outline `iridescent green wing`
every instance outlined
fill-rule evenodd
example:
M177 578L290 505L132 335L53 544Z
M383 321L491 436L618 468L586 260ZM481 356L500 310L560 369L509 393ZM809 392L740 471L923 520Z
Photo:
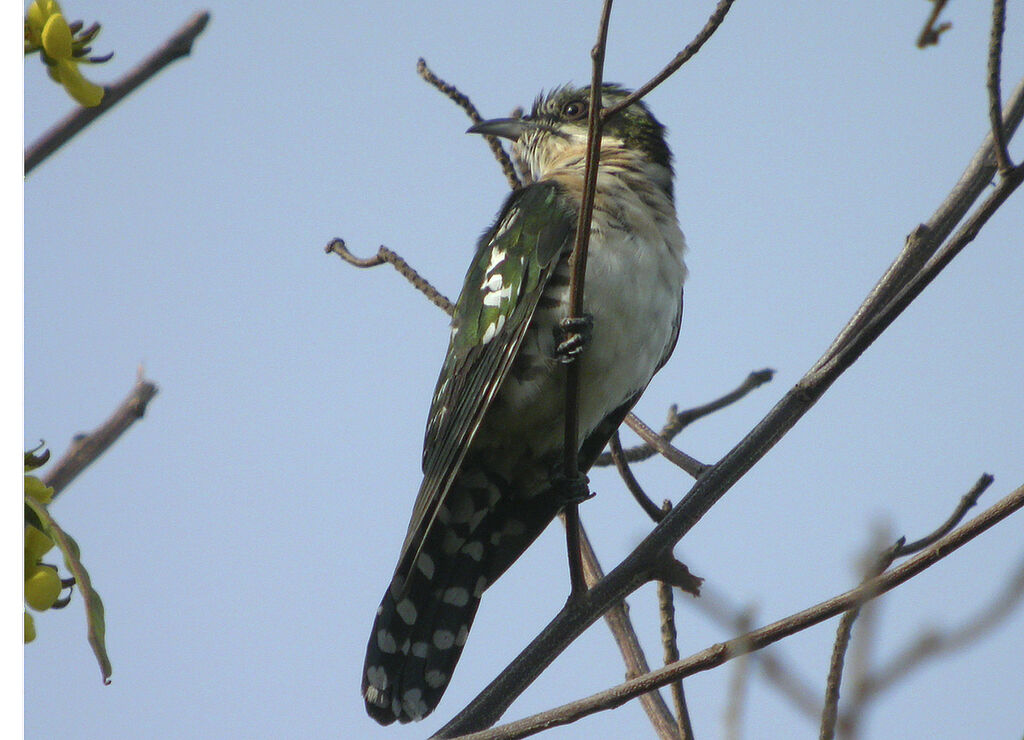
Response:
M514 192L507 200L494 226L482 236L454 311L451 340L434 395L426 431L423 458L423 480L396 573L404 576L413 562L489 406L514 361L543 289L563 250L570 248L576 221L575 210L554 182L539 182Z

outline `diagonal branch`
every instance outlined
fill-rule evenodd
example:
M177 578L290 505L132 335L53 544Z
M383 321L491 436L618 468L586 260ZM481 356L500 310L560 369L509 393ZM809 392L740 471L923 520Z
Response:
M657 436L663 441L668 443L690 424L741 399L756 388L772 380L775 372L771 368L750 373L740 386L721 397L708 403L679 412L674 404L670 407L668 421ZM634 447L623 450L623 459L630 463L645 460L659 453L659 450L649 444L645 443ZM609 453L605 452L598 457L595 466L599 467L613 465L614 461ZM636 421L638 425L648 426L632 414L627 415L626 424L632 427Z
M451 316L454 310L454 304L442 294L428 281L424 278L399 255L383 245L379 247L377 254L368 258L359 258L350 253L343 239L333 238L324 249L326 253L334 253L350 264L362 268L374 267L386 263L390 264L418 290L422 293L433 303Z
M157 50L135 68L115 83L106 87L102 101L97 107L79 107L47 132L26 151L24 170L26 175L39 164L93 121L109 110L121 100L172 62L191 53L193 42L206 26L210 18L209 12L203 11L195 14Z
M699 51L704 44L715 32L724 20L732 5L735 0L720 0L705 25L690 43L681 51L658 73L650 80L624 99L609 108L602 113L602 119L606 120L620 111L626 108L642 98L667 79Z
M157 386L143 377L140 369L139 376L130 393L107 420L90 434L77 436L63 456L47 474L43 479L44 484L53 488L55 498L81 472L104 453L133 423L144 416L148 403L157 394Z
M422 57L417 61L417 72L424 80L433 86L466 112L475 125L484 121L472 101L455 86L436 76ZM507 179L512 190L520 189L522 185L509 156L497 136L485 134L484 137Z

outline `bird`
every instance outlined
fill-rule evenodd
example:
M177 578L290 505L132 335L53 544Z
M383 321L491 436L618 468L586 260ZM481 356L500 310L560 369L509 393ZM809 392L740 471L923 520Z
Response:
M561 86L538 96L529 114L483 121L467 132L508 138L523 185L510 193L492 226L481 236L453 312L449 344L428 415L422 461L423 478L393 577L376 613L363 668L362 693L368 714L380 724L421 720L436 708L451 679L483 594L519 557L579 491L578 481L565 481L563 470L566 363L579 364L578 467L584 475L676 346L681 324L686 244L674 206L672 158L664 127L640 100L609 117L603 124L581 318L569 320L570 259L583 195L591 87ZM631 93L621 86L605 83L600 90L601 108L610 108Z

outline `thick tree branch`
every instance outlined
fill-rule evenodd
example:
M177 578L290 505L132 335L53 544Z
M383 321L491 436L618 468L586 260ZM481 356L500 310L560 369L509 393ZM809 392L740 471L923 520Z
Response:
M43 478L44 484L54 489L54 498L63 491L71 481L89 465L103 454L134 422L143 417L149 402L157 393L157 385L143 378L140 369L140 374L131 392L106 421L90 434L77 436L63 456Z
M107 86L101 103L94 107L79 107L35 142L25 153L25 175L97 118L109 110L121 100L172 62L191 53L193 42L206 26L210 18L209 12L203 11L195 14L172 36L162 46L136 67L114 84Z

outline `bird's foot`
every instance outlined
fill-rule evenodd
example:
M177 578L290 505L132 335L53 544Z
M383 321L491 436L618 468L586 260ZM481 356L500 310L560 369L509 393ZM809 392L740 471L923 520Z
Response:
M586 475L580 474L574 479L567 478L563 473L558 473L553 478L551 482L553 488L563 500L566 506L580 503L594 497L594 493L590 491L588 486L589 480Z
M556 343L555 356L562 364L568 364L576 360L580 356L592 339L594 322L592 314L584 314L579 317L570 317L562 319L555 331L555 339Z

